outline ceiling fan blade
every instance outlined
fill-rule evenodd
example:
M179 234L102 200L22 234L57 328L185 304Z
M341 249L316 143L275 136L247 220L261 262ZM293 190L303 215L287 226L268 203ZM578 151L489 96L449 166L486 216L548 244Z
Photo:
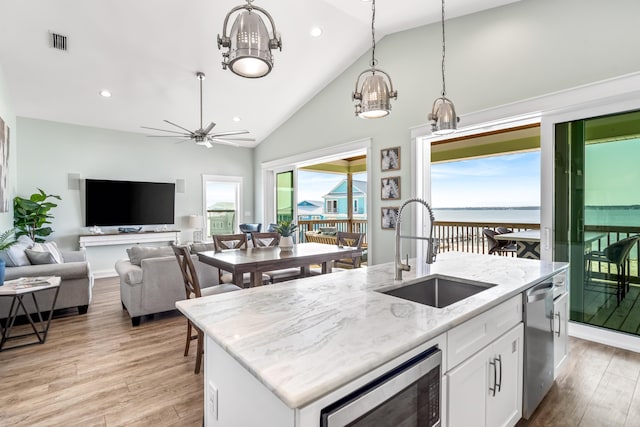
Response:
M216 133L210 136L214 137L227 136L236 135L247 134L250 132L246 130L241 130L239 131L233 131Z
M228 141L240 141L253 142L257 141L253 138L244 138L226 137L221 138L224 139ZM217 136L212 136L213 138L217 138Z
M204 129L203 129L205 134L207 134L217 125L213 122L212 122Z
M207 139L210 141L223 144L232 146L237 147L240 145L229 140L216 138L211 137L211 138Z
M140 127L142 128L152 130L167 132L173 133L177 133L182 135L183 134L182 132L178 132L176 131L163 129L150 127L142 126Z
M179 138L186 137L191 138L191 136L190 134L180 133L181 134L171 135L147 135L147 137L160 138Z
M179 125L167 120L162 120L165 122L172 125L184 130L190 134L193 134L194 132Z

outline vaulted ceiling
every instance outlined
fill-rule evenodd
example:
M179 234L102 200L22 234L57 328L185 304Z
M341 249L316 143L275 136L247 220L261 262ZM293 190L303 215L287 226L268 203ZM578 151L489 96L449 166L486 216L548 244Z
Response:
M259 143L332 80L370 48L371 2L359 0L256 0L254 4L267 10L273 17L283 41L283 51L275 53L275 67L269 75L260 79L244 79L220 68L221 56L216 41L227 11L245 2L238 0L0 0L0 58L16 115L21 116L103 128L143 133L142 125L170 129L162 120L167 119L190 129L199 127L198 82L194 73L204 71L204 123L217 122L216 131L248 129L256 143L246 142L243 146L253 146ZM378 0L376 6L376 31L378 41L386 34L440 21L440 1ZM446 0L447 17L451 18L510 3L518 0ZM68 37L68 50L64 52L50 48L49 32L59 33ZM317 38L310 37L310 29L315 26L322 28L323 34ZM109 89L114 96L105 99L98 94L101 89ZM241 117L241 122L233 122L233 116Z

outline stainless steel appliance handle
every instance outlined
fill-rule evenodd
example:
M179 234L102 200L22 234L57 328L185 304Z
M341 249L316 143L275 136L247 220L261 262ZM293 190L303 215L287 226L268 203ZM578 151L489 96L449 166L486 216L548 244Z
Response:
M497 391L499 392L501 391L502 377L502 364L501 355L498 355L497 361L498 361L500 365L499 372L499 380L496 386L497 387Z
M343 426L352 422L373 409L377 407L412 384L435 368L441 366L442 360L442 350L437 350L425 358L407 369L403 370L396 375L374 388L370 390L333 412L327 416L327 426Z
M553 293L553 283L545 282L534 286L526 291L526 295L527 303L532 303L537 301L544 300L548 295Z
M561 316L560 312L557 312L556 315L558 319L558 329L556 333L559 338L561 334Z
M493 387L489 387L489 391L492 392L492 396L496 396L497 384L497 375L496 358L494 358L488 363L493 366Z

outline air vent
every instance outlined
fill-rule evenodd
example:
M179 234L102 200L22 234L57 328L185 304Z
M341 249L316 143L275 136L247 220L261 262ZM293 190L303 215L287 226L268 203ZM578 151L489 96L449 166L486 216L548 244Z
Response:
M68 49L67 38L68 37L63 35L52 32L49 32L50 47L59 50L63 51L67 51Z

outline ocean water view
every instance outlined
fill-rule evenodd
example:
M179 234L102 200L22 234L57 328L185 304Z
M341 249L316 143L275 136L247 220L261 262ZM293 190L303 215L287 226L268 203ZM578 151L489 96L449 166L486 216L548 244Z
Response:
M444 208L440 209L436 208L433 209L436 221L465 222L508 223L525 223L538 224L540 221L540 207L484 207L482 208L470 207L468 208Z
M540 224L540 207L468 207L466 208L433 208L436 221L467 222L508 223ZM640 205L630 205L628 206L587 206L585 212L585 225L600 225L623 226L640 227Z

